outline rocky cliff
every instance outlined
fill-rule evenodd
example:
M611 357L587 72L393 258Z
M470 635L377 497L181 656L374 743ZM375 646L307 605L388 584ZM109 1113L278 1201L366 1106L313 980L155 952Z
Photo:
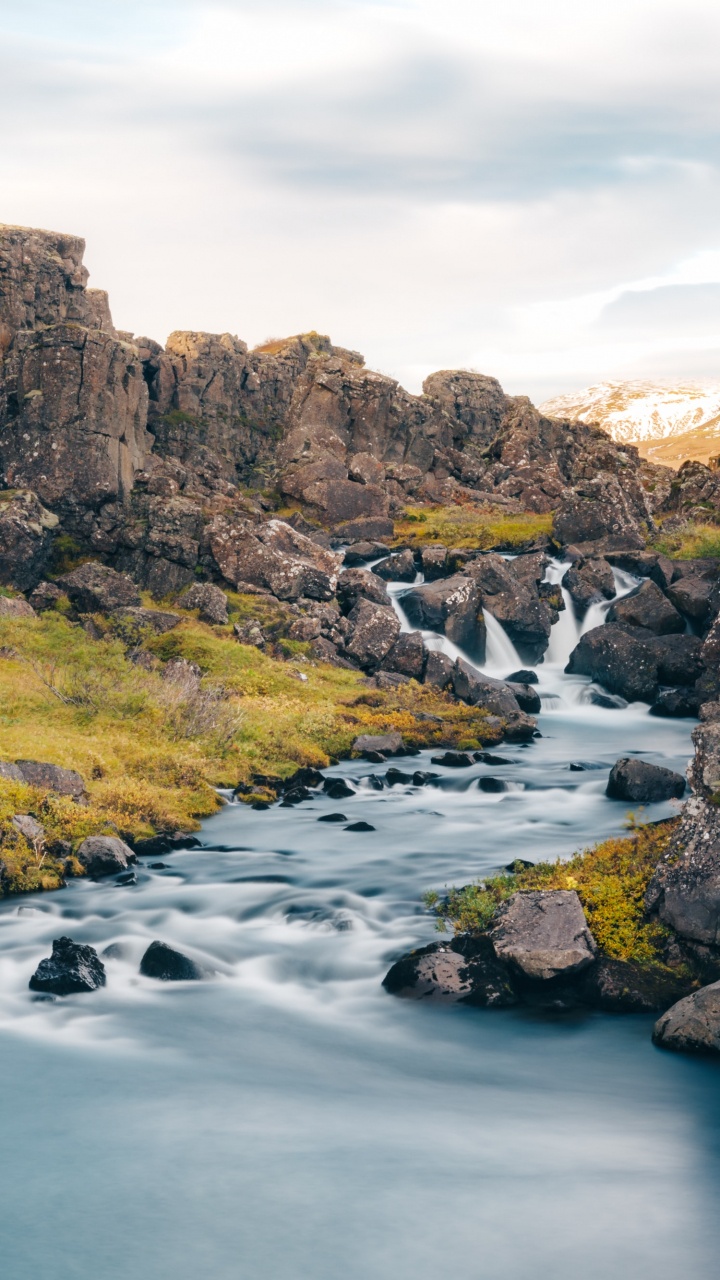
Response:
M556 535L561 544L608 540L618 545L642 546L654 513L717 502L720 476L703 468L682 487L668 469L643 462L633 447L618 447L597 427L545 417L526 398L506 396L497 380L476 373L444 370L427 378L421 396L410 395L392 379L366 369L362 356L312 332L251 350L238 337L192 332L171 333L164 348L154 340L115 331L105 293L87 288L82 239L56 233L5 226L0 228L0 480L8 495L28 494L11 512L16 534L28 504L37 503L34 520L27 514L22 537L0 533L0 543L18 548L3 570L6 582L27 589L42 577L52 541L50 527L72 539L79 552L100 556L160 595L180 588L195 576L226 577L215 551L217 522L263 521L274 508L290 505L329 537L384 536L406 503L474 503L508 513L556 511Z

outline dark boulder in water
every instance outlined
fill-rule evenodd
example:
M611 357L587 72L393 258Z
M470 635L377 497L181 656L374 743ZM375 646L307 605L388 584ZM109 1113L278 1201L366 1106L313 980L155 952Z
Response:
M667 718L673 717L692 718L697 716L700 703L700 696L696 691L686 688L669 688L661 691L650 709L650 715Z
M622 758L615 763L610 773L606 793L609 798L633 802L652 803L682 797L686 788L685 778L673 771L638 759Z
M354 790L342 779L326 779L323 788L326 795L332 799L338 799L347 798L355 794Z
M508 681L508 687L514 695L522 711L531 715L538 714L541 710L541 699L536 690L526 683L519 683Z
M653 1041L657 1046L678 1051L719 1055L720 1051L720 982L716 982L682 998L663 1014L653 1028Z
M527 669L521 669L507 676L505 681L509 684L538 684L538 674L532 669Z
M650 643L651 637L635 628L627 628L618 624L607 623L585 632L572 652L565 670L567 674L585 675L598 682L611 694L618 694L630 702L638 700L653 703L658 692L658 661Z
M412 999L429 999L441 1003L461 1003L484 1007L507 1007L519 1002L508 968L494 957L490 942L485 937L473 938L468 935L463 935L448 942L433 943L411 952L400 959L391 967L383 981L383 985L390 994Z
M351 824L344 828L346 831L358 833L371 832L377 830L374 826L362 820Z
M341 813L332 813L323 815L318 818L318 822L333 823L347 822L347 816Z
M153 941L143 955L140 965L140 974L163 981L177 981L200 980L205 976L201 966L180 952L159 941Z
M447 767L458 768L464 768L471 767L473 763L473 757L464 752L452 751L448 751L440 755L431 757L431 763Z
M95 878L121 873L127 870L129 864L135 860L135 856L130 848L118 837L104 836L92 836L86 838L78 848L77 857L90 877Z
M66 936L53 941L52 955L42 960L28 983L31 990L60 996L97 990L106 984L105 968L95 949L90 946L76 943Z

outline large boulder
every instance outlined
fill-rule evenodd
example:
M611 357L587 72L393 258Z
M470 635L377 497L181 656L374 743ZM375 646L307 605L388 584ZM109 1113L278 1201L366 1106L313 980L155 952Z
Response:
M525 660L533 663L539 661L548 645L552 623L551 612L547 603L539 598L535 581L513 573L512 566L499 555L490 553L481 555L466 567L466 572L477 584L480 590L481 605L499 621Z
M694 622L702 626L717 609L719 602L717 584L710 579L699 576L689 576L681 578L670 586L667 591L668 598L674 606Z
M131 849L119 837L105 836L90 836L82 842L77 851L77 857L89 876L95 879L125 871L130 863L135 862L135 857Z
M514 718L519 712L520 707L515 695L507 683L485 675L463 660L456 660L453 670L453 691L458 698L472 706L480 707L498 716Z
M635 803L654 803L682 797L686 789L685 779L674 771L637 759L624 757L617 760L610 773L606 791L607 797Z
M58 794L68 796L78 803L83 803L86 799L85 781L78 772L48 763L21 759L16 761L16 766L24 782L39 789L52 791Z
M712 1054L720 1054L720 982L715 982L681 999L659 1018L653 1030L653 1042L663 1048L684 1052Z
M0 492L0 583L24 591L33 590L43 577L51 557L54 531L58 524L58 517L46 509L31 491L11 491Z
M245 583L268 590L280 599L294 600L301 596L319 600L330 600L334 594L343 555L319 546L316 542L295 530L290 524L276 519L257 525L248 520L219 515L212 521L207 530L209 545L218 569L225 579L241 591Z
M198 582L190 586L178 599L178 604L183 608L190 610L198 609L200 619L207 623L218 625L226 625L228 621L228 600L226 594L215 584Z
M440 690L445 690L453 685L454 663L447 655L440 651L428 650L426 658L424 676L424 683Z
M90 946L76 943L66 936L53 941L52 953L50 957L41 960L29 983L30 990L60 996L94 991L106 985L105 968L95 949Z
M345 653L365 670L372 672L377 669L393 648L400 634L400 621L392 608L376 604L364 598L359 598L348 615L350 630L345 646Z
M57 583L67 595L79 613L109 613L121 607L138 606L142 603L140 595L135 584L129 576L97 562L87 562L71 572L59 578Z
M390 598L384 585L373 572L360 568L351 568L341 571L337 581L337 599L344 613L349 613L359 599L363 598L380 605L390 606Z
M666 635L685 632L684 620L653 580L647 580L627 595L622 597L613 604L608 613L608 621L623 623L636 627L643 627L657 635Z
M421 548L420 556L422 571L425 582L430 582L448 575L450 571L448 557L448 548L443 544L432 544Z
M423 676L427 652L419 632L400 633L397 640L382 662L382 670L401 674L420 681Z
M514 893L496 912L490 936L496 957L532 980L546 981L575 973L591 964L596 957L597 947L589 929L577 893L569 890L539 890Z
M592 604L605 599L612 599L615 594L615 580L609 564L604 559L591 559L585 560L581 558L569 568L563 576L561 586L567 590L578 609L583 612Z
M428 999L440 1003L462 1003L482 1007L500 1008L515 1005L518 1001L508 967L497 959L488 940L484 938L471 938L466 935L449 942L437 942L413 951L402 957L390 968L383 981L383 986L389 994L412 999Z
M479 661L484 661L486 637L478 584L474 579L464 575L454 575L448 578L418 585L402 595L400 603L412 625L421 629L444 633L450 640Z
M642 637L618 625L604 624L585 633L571 654L565 669L566 673L584 675L600 683L611 693L618 694L629 701L653 702L658 692L658 667L654 652Z
M402 734L396 731L379 735L367 734L359 735L353 742L352 750L362 755L369 753L379 753L385 756L390 755L403 754L405 749Z
M130 639L140 638L144 632L151 632L158 635L166 633L176 627L181 621L180 615L169 611L159 610L135 606L128 606L114 611L112 618L115 628L121 635Z
M700 638L689 634L673 634L658 636L642 636L643 641L649 646L657 661L659 682L663 685L693 685L701 675L704 669L702 653L703 643Z
M408 548L403 551L393 554L376 565L373 572L386 581L400 581L410 583L414 583L417 573L414 556Z

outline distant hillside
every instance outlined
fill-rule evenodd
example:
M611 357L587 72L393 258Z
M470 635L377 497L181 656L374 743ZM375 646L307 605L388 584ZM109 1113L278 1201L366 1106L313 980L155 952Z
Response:
M720 454L720 383L701 383L659 384L646 381L600 383L579 392L553 398L541 406L542 412L553 417L565 417L599 425L618 443L632 443L650 460L677 468L689 458L707 463L710 458Z

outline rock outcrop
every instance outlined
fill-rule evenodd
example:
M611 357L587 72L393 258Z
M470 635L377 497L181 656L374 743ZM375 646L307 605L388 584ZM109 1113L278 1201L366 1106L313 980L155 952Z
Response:
M66 936L53 941L52 953L50 957L41 960L29 983L30 989L40 993L63 996L94 991L106 985L106 975L104 966L96 951L90 946L76 943Z
M720 1055L720 982L716 982L688 995L673 1005L656 1023L653 1032L653 1042L663 1048L684 1052Z
M555 978L569 976L588 966L595 958L597 949L576 892L568 890L517 892L498 909L489 935L496 958L519 970L527 978L546 982Z

